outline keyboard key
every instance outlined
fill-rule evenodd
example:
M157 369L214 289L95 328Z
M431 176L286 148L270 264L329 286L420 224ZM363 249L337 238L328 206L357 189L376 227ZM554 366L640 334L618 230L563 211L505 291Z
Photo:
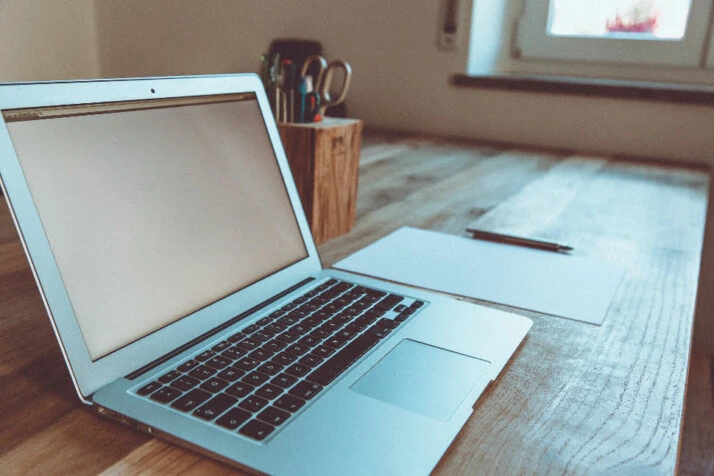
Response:
M224 380L214 377L209 380L205 381L200 387L201 389L209 391L213 393L216 393L222 390L228 386L228 382Z
M324 388L317 384L305 381L302 381L296 385L296 386L289 390L289 394L306 400L310 400L312 398Z
M262 398L255 395L250 395L239 403L239 407L254 413L261 410L263 408L268 404L268 401Z
M254 371L243 377L241 381L250 385L257 386L262 384L269 380L269 376L260 372L256 372Z
M274 427L263 422L256 420L251 420L239 430L240 434L244 435L256 440L260 441L266 438L274 429Z
M284 366L289 365L296 361L297 359L296 357L290 354L285 353L281 353L276 356L276 357L272 359L272 362L277 363Z
M216 353L211 350L206 350L200 354L195 357L195 359L199 361L204 362L216 355Z
M343 329L335 333L335 337L339 337L348 340L352 339L355 336L356 332L347 329Z
M297 378L289 374L283 373L272 379L271 383L284 388L289 388L297 382Z
M255 359L263 361L271 358L274 356L274 352L272 352L263 348L259 348L250 353L249 356Z
M266 316L256 322L257 325L261 326L265 326L271 323L273 319L272 317Z
M300 317L296 316L283 316L276 322L282 326L288 327L296 323L300 320Z
M306 353L310 350L308 346L303 345L299 344L294 344L292 345L287 347L285 351L286 352L296 357L300 357Z
M284 394L274 402L274 405L279 408L287 411L293 413L300 409L305 403L305 401L297 397L288 394Z
M228 338L227 340L232 343L236 343L242 340L246 337L246 334L245 334L241 332L237 332L229 337Z
M311 327L300 322L294 325L289 328L289 332L295 333L296 334L303 335L311 331L312 329Z
M361 286L357 286L356 288L360 293L365 294L371 295L379 297L382 297L386 295L386 292L380 291L370 288Z
M157 382L158 381L154 381L137 390L137 394L144 396L151 394L153 392L161 387L161 383Z
M298 344L311 348L316 345L319 341L319 340L309 335L304 337L298 341Z
M248 371L251 370L260 364L260 361L250 357L244 357L235 363L234 366L240 369Z
M275 337L278 340L280 340L284 342L291 343L298 339L301 335L288 331L287 331Z
M186 412L194 410L196 408L212 397L212 394L203 390L195 389L189 392L174 402L171 406L176 409Z
M394 308L394 311L398 313L400 313L407 308L404 304L400 304Z
M379 309L383 309L387 310L390 309L403 300L404 298L401 296L391 294L384 298L374 306Z
M277 323L273 323L265 328L266 331L272 332L275 334L281 333L281 332L285 331L287 327L283 325Z
M178 370L182 372L187 372L199 365L199 362L195 360L191 359L178 366L177 369Z
M268 375L275 375L281 371L285 366L272 362L267 362L256 369L259 371Z
M234 361L239 359L244 356L248 353L248 351L239 347L233 347L228 349L221 354L225 358L230 359Z
M235 344L237 347L250 351L251 351L260 346L261 342L251 338L247 338Z
M194 415L205 420L212 420L232 406L239 400L231 395L224 394L217 395L192 413Z
M351 321L355 317L350 315L343 313L331 318L333 319L341 324L345 324Z
M403 322L410 317L410 315L412 314L403 312L401 313L395 317L395 321L400 323Z
M266 342L273 338L274 334L271 332L265 330L261 330L256 332L251 335L251 337L262 342Z
M234 382L240 378L245 375L245 371L238 369L234 367L229 367L224 369L215 376L229 382Z
M253 324L243 329L242 332L246 334L251 334L257 331L262 327L256 324Z
M237 408L233 408L226 413L217 420L216 424L220 426L228 429L233 430L237 428L245 422L251 417L250 413L244 410Z
M329 339L327 339L324 343L324 345L331 347L337 350L344 346L350 340L339 336L334 336Z
M305 375L311 370L313 370L311 368L305 365L299 364L293 364L285 370L288 373L297 377L301 377Z
M328 337L332 334L332 332L322 329L318 328L313 331L308 335L318 340L320 340L324 339Z
M373 335L378 338L383 338L391 332L391 329L375 324L367 330L366 334Z
M315 316L312 316L307 318L300 322L304 326L305 326L313 328L321 324L323 320Z
M186 391L194 387L200 383L200 380L189 376L183 375L171 383L171 386L180 390Z
M204 363L208 366L218 370L222 369L226 367L232 363L231 359L226 358L221 356L215 356Z
M316 348L311 350L311 353L316 356L324 358L328 357L334 353L335 349L322 345Z
M308 354L308 355L303 356L299 361L299 363L308 366L312 368L314 368L323 362L324 359L321 358L313 355Z
M330 310L326 307L321 309L314 313L314 316L319 322L323 322L333 317L336 313L341 311L341 309L336 309Z
M373 308L369 310L364 314L364 317L372 318L376 319L383 316L387 311L383 309L379 309Z
M410 308L415 309L417 309L423 306L425 302L421 301L417 301L419 300L415 301L411 304Z
M150 396L151 399L162 403L168 403L182 395L182 392L176 389L169 387L161 387Z
M190 371L188 375L192 377L196 378L200 380L204 380L214 375L218 371L214 369L206 366L200 366Z
M259 414L258 413L257 418L261 420L274 426L278 426L283 423L290 418L290 413L284 411L272 406L269 406Z
M305 306L299 306L301 307L297 308L291 312L287 315L288 317L296 319L298 321L304 318L308 315L310 314L311 310Z
M271 400L275 398L280 395L283 391L283 389L274 385L267 383L255 392L255 395L266 399Z
M238 369L234 367L229 367L218 373L217 377L230 382L233 382L237 380L245 374L243 370Z
M288 344L285 342L283 342L275 339L263 345L263 349L264 348L270 351L277 353L284 349Z
M376 324L386 327L390 329L395 329L399 324L393 320L384 318L381 318Z
M181 375L180 371L175 370L173 370L169 372L158 378L159 382L166 384L170 383L172 381Z
M348 345L333 356L323 364L319 368L308 375L307 379L323 386L327 385L362 356L378 342L379 338L370 334L362 334L355 339Z
M227 349L233 345L227 340L223 340L225 341L220 342L211 349L215 352L221 352Z
M354 333L352 334L356 334L362 331L369 324L365 323L361 323L353 322L343 328L342 331L348 331Z
M354 305L345 309L342 313L353 317L358 315L359 314L364 311L364 308L359 306L354 306Z
M244 397L250 393L254 388L253 386L242 382L238 382L233 385L227 388L225 392L236 397L240 398Z
M321 326L318 329L322 330L331 334L332 333L340 329L343 325L340 323L336 321L331 320L326 322Z

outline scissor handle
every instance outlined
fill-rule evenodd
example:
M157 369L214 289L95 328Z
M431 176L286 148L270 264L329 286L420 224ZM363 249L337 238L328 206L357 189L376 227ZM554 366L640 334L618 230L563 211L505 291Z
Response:
M314 78L313 84L316 90L317 90L322 80L324 72L328 65L327 60L323 56L319 55L312 55L307 57L303 63L300 73L300 77L308 76L308 72L312 63L317 63L318 67L317 72Z
M320 84L319 93L321 97L321 102L320 113L323 117L327 107L331 107L343 102L347 94L350 85L352 73L350 65L344 61L338 60L334 60L326 66L322 80ZM339 69L343 71L343 82L335 99L330 98L330 88L335 70Z

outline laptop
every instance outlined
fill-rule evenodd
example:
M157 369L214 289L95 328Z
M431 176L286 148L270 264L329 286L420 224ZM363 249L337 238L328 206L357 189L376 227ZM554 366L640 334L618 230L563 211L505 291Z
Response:
M100 415L244 469L271 474L424 474L432 470L473 411L477 399L502 370L531 328L531 320L423 291L322 267L259 76L251 74L230 75L14 84L0 85L0 173L6 198L79 398Z

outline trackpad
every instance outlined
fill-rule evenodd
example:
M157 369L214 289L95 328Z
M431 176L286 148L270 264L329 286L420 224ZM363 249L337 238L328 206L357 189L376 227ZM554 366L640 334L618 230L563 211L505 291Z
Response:
M404 339L356 382L350 387L355 392L440 420L447 421L474 386L480 382L484 385L488 382L489 362L413 340Z

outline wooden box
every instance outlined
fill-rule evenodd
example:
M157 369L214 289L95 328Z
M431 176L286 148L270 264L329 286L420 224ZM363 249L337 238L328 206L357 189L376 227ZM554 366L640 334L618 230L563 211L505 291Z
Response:
M362 131L362 121L354 119L326 118L322 122L301 124L293 123L280 123L278 127L284 147L315 242L319 244L350 231L355 222L358 179L358 172Z

